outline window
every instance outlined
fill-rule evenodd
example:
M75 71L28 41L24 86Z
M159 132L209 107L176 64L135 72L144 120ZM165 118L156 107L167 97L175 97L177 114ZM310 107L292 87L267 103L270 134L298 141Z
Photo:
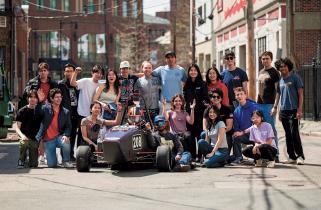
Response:
M77 0L76 3L76 11L79 12L83 12L83 0Z
M128 4L127 0L123 0L122 5L122 15L123 17L127 17L128 15Z
M56 9L57 7L57 0L51 0L50 3L50 8L52 8Z
M85 34L79 38L78 41L78 58L85 61L96 62L104 62L105 56L105 46L106 44L105 39L105 35L103 34Z
M135 0L132 4L132 17L137 18L138 16L138 4L137 0Z
M206 15L207 15L206 10L206 4L204 4L204 12L203 19L205 23L207 18Z
M88 0L88 6L87 4L88 8L88 13L93 13L95 10L95 8L93 0Z
M42 10L44 5L44 0L37 0L37 7L38 5L37 9Z
M118 6L119 8L118 4L118 0L114 0L113 2L113 6L112 10L113 8L112 12L113 10L113 15L116 16L118 16Z
M70 45L70 41L68 37L64 34L59 34L58 30L45 33L41 33L38 38L38 44L39 42L38 49L39 57L42 58L61 58L66 61L69 57Z
M62 0L62 10L65 11L70 11L70 4L69 0Z
M0 46L0 65L3 64L4 64L5 60L5 47Z
M264 52L266 51L266 37L262 37L258 39L258 55L260 55Z
M105 0L99 0L98 3L98 11L101 15L102 12L103 14L105 10L104 9Z
M0 0L0 11L5 11L6 7L5 6L5 0Z
M202 7L199 7L198 10L198 26L202 25L204 22L203 17L202 19L203 14L202 11Z

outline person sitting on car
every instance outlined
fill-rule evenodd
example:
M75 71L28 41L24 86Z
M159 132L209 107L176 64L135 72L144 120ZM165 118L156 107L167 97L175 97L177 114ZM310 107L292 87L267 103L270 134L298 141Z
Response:
M157 115L154 120L154 124L155 130L152 134L153 138L161 145L169 145L172 149L172 157L174 157L175 161L175 166L173 170L179 172L186 172L192 167L190 166L191 160L191 153L187 151L184 151L183 147L178 137L169 131L169 128L168 123L163 115ZM151 131L151 127L149 123L146 123L146 129L150 131Z
M120 124L122 113L121 115L122 109L122 107L119 102L117 109L117 113L116 118L115 120L105 120L100 118L102 110L102 104L97 101L96 101L91 104L90 109L91 115L87 117L82 119L81 124L81 129L82 137L85 142L82 143L90 145L92 152L94 151L98 151L97 140L99 136L100 129L101 129L103 125L107 126L111 126Z

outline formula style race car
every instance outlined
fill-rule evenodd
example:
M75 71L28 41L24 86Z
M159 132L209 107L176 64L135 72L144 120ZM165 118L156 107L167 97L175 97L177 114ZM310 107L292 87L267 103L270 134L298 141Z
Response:
M155 145L151 133L147 131L145 127L144 114L139 107L135 106L129 109L127 105L126 110L128 110L128 121L119 126L115 126L108 130L98 142L97 140L98 150L93 152L90 146L84 145L78 147L76 153L76 166L78 172L87 172L90 170L92 163L106 163L110 165L112 169L131 164L155 164L159 171L171 171L174 165L170 146L166 145ZM127 121L123 119L122 121Z

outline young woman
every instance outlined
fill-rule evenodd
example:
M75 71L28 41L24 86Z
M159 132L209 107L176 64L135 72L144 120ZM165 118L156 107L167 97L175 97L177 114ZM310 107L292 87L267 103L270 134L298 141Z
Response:
M186 102L186 104L191 104L195 99L196 103L194 110L194 115L197 116L202 116L206 106L205 104L208 102L208 94L206 85L202 78L201 73L199 68L197 64L192 64L188 69L188 77L186 82L183 88L184 98ZM187 124L187 130L191 132L193 138L198 138L201 132L203 131L202 126L202 118L198 117L195 117L193 125ZM193 146L192 151L190 151L194 159L196 156L196 143L194 143ZM191 110L187 105L186 109L187 113L191 114Z
M244 156L251 158L253 158L256 162L256 166L262 166L262 159L268 159L267 167L274 167L275 163L275 158L277 153L277 149L276 144L274 140L274 133L271 125L263 120L263 115L262 111L257 110L253 111L251 119L253 123L253 125L248 129L250 133L250 141L256 142L254 146L250 146L248 147L242 152Z
M190 105L191 113L192 114L188 114L184 109L185 105L185 101L182 95L181 94L177 94L175 95L174 95L171 101L171 109L167 113L166 108L166 101L164 100L162 101L163 105L163 114L168 122L169 120L170 130L171 132L181 137L182 137L181 140L185 151L192 151L195 144L195 143L194 139L189 131L187 131L186 123L193 125L194 121L194 108L196 104L195 98L193 101L193 104Z
M97 151L98 147L97 146L97 141L100 130L104 124L105 127L106 126L111 126L115 125L120 124L122 108L120 104L117 104L117 112L116 119L114 120L105 120L100 118L101 113L102 111L102 107L101 103L95 101L90 107L91 113L91 115L81 120L81 129L82 137L87 144L90 145L93 151Z
M229 106L229 101L228 90L226 86L222 81L222 78L218 71L215 67L211 67L213 68L208 69L206 73L206 82L208 90L208 92L212 92L217 89L221 89L223 93L222 104L226 106Z
M204 117L206 120L206 124L207 124L205 132L207 133L205 139L200 139L198 143L200 153L206 157L204 164L206 168L220 167L224 166L229 155L228 146L226 138L226 127L224 122L220 120L220 113L218 108L213 105L206 109L204 113Z
M118 101L120 96L119 85L119 80L117 74L114 70L110 69L107 73L106 76L106 84L98 87L94 96L93 101L100 101L103 107L103 119L111 120L116 118L116 110L117 106L116 104Z

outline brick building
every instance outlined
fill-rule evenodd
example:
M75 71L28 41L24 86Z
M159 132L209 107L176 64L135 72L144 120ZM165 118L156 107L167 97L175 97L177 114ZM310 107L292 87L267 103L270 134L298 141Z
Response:
M120 61L127 60L131 63L133 69L137 69L141 61L147 56L146 45L144 42L145 35L143 28L143 23L142 0L131 1L125 0L115 0L111 1L99 0L65 0L61 1L55 0L46 1L42 0L32 0L24 2L29 4L29 27L31 28L30 37L30 47L29 70L35 74L37 64L41 61L45 61L49 63L52 75L55 79L59 79L62 74L62 68L65 63L70 62L85 69L85 74L90 72L93 65L98 64L118 70Z
M27 77L26 73L27 71L28 46L27 27L27 19L26 14L22 8L19 0L1 0L0 3L0 63L3 63L3 65L9 88L10 93L12 98L14 99L22 93Z

